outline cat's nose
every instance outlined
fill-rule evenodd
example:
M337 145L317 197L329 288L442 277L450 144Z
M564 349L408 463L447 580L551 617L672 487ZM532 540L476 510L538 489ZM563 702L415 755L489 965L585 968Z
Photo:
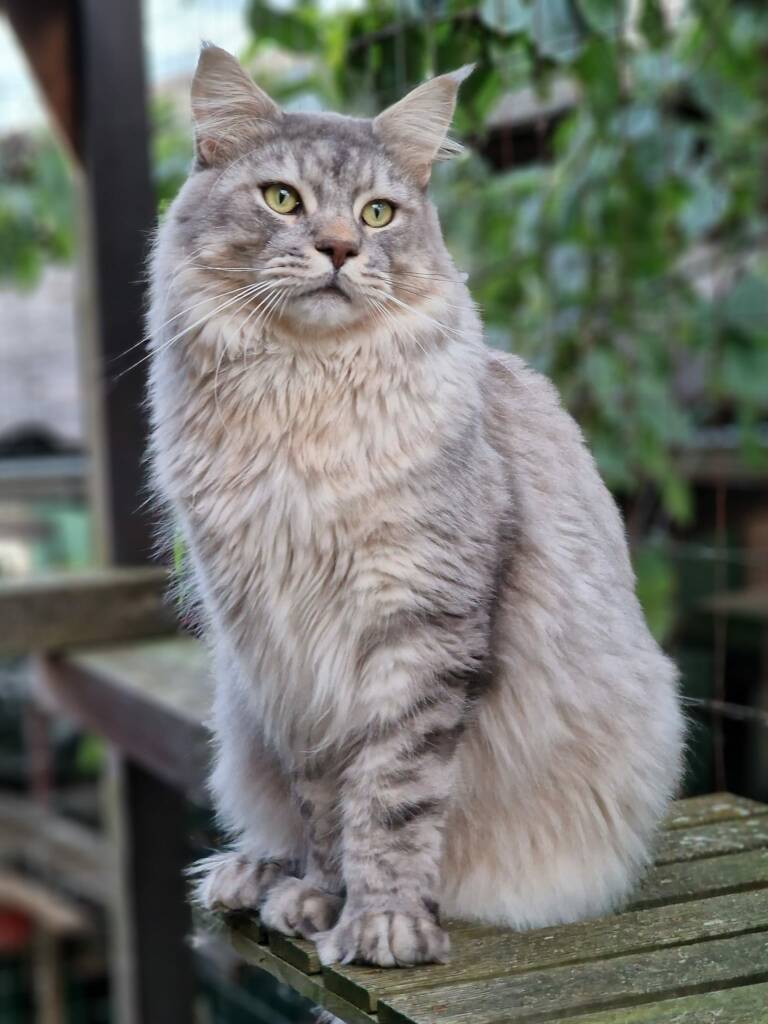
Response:
M358 254L359 250L354 241L348 239L334 238L320 239L315 246L316 250L327 255L331 260L335 269L340 269L347 259Z

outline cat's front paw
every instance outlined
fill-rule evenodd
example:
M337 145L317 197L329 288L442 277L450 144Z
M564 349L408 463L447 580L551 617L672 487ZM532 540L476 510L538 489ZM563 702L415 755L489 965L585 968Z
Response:
M365 963L384 967L409 966L426 963L446 963L449 951L449 937L432 917L396 911L382 912L376 911L344 916L332 930L314 937L322 965L337 963Z
M264 925L289 936L301 935L305 938L312 938L319 932L325 932L333 927L339 917L343 904L342 898L311 886L298 878L285 878L271 888L261 909L260 918Z
M236 851L212 855L192 866L188 873L194 880L193 900L209 911L221 910L230 911L246 909L257 909L272 886L286 876L287 862L277 859L266 859L252 860Z

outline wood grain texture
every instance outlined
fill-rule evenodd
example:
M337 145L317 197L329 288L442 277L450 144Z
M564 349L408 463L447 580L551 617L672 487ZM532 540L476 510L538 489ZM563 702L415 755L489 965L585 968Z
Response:
M630 904L628 909L640 909L751 889L757 889L768 886L768 849L759 849L749 852L730 854L694 861L684 861L658 866L652 869L638 889Z
M277 955L266 946L257 943L247 938L238 931L231 931L230 940L233 947L247 963L269 973L317 1005L325 1008L348 1024L373 1024L377 1019L362 1011L326 988L320 975L310 977Z
M275 932L269 932L268 937L269 948L277 956L309 975L319 974L321 970L321 964L314 943L296 938L290 938Z
M379 1003L378 1016L382 1024L497 1024L514 1021L544 1021L594 1010L627 1007L666 998L725 988L746 983L768 981L768 934L764 932L593 962L534 971L523 974L485 980L482 984L460 983L408 994Z
M4 656L75 648L90 644L114 643L145 638L176 631L175 616L166 599L167 573L159 568L114 568L81 573L59 573L21 580L0 581L0 655Z
M592 1021L596 1024L630 1022L746 1024L768 1019L757 1015L768 985L768 921L768 806L728 794L715 794L677 802L663 824L657 860L624 913L570 925L518 934L503 928L448 922L452 940L451 963L399 971L337 965L321 970L313 944L273 934L259 948L260 965L324 1006L333 996L341 1000L334 1013L353 1024L375 1011L382 1024L499 1024L503 1021ZM268 938L251 924L253 943ZM242 939L248 936L241 924L234 927Z
M658 841L655 861L657 865L701 859L718 855L768 847L768 815L760 815L738 820L726 821L691 828L670 830L661 833Z
M671 810L662 823L662 828L669 829L688 828L728 820L750 817L754 815L768 814L768 805L747 798L724 792L720 792L676 801Z
M577 1024L768 1024L768 984L758 984L677 998L630 1009L618 1009L577 1017ZM550 1024L573 1024L574 1017L559 1017Z
M210 754L210 734L203 722L213 691L207 677L207 662L201 656L201 645L189 639L175 638L78 654L62 659L44 659L38 674L40 695L59 712L72 716L87 728L100 734L137 764L143 766L163 781L182 790L195 802L203 806L208 804L207 779Z
M488 979L571 963L581 963L759 930L768 926L768 889L757 892L745 892L648 910L632 912L574 924L519 933L501 930L491 934L476 934L471 931L453 931L451 960L448 965L432 965L401 971L385 971L363 967L337 966L326 970L326 983L329 988L365 1010L376 1010L378 1000L390 1001L407 994L450 983L483 982Z

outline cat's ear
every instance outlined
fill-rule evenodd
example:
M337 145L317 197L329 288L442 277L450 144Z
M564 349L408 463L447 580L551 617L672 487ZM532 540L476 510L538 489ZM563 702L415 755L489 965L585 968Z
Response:
M438 76L418 87L377 116L373 122L374 133L400 164L423 186L428 182L433 160L452 156L461 151L461 145L447 136L453 115L459 86L475 68L473 63L449 73Z
M253 82L236 59L228 51L204 42L191 88L191 102L198 162L205 167L227 162L243 149L244 144L254 143L272 132L282 117L282 112L275 102Z

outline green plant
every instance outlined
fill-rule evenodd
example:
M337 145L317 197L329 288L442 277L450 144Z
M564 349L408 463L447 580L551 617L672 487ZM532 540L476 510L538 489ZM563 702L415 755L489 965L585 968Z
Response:
M66 261L71 258L73 242L73 202L71 182L65 160L52 137L45 135L31 137L15 133L0 141L0 281L25 286L33 285L44 263L51 261Z
M352 98L355 108L368 112L426 76L475 60L479 67L464 87L455 126L472 142L483 143L485 121L505 91L532 85L545 99L554 80L567 77L579 99L553 135L552 159L496 175L478 156L437 171L435 189L449 246L470 276L473 293L482 307L492 342L520 353L551 375L586 431L604 475L613 489L630 497L650 484L659 490L663 511L681 523L690 513L688 487L678 468L677 453L699 429L727 417L740 426L746 455L757 457L754 428L764 411L768 358L768 259L759 252L767 231L764 174L767 159L768 13L757 5L698 0L674 27L669 24L659 0L644 0L631 27L626 4L612 0L399 0L372 0L362 8L326 16L309 0L277 9L267 0L254 0L249 11L255 37L301 52L322 50L321 63L330 71L328 97ZM714 275L721 281L714 293L709 286Z
M756 428L765 417L768 373L768 260L765 256L768 148L768 13L760 3L692 0L683 19L671 23L660 0L641 0L631 26L623 0L377 0L327 17L311 0L288 6L253 0L249 16L259 46L269 39L299 54L317 53L326 101L369 114L427 76L475 61L478 68L464 86L455 126L476 153L436 170L433 186L449 247L470 277L471 290L482 309L490 343L518 352L553 378L585 430L607 483L631 505L641 494L658 527L687 521L691 510L689 484L680 469L679 453L702 428L727 422L737 426L745 460L763 458ZM479 155L488 134L485 126L503 94L531 86L545 101L555 84L566 82L578 98L534 163L496 174ZM641 591L659 635L670 627L675 581L669 561L641 543L635 556ZM637 515L637 541L650 525Z

